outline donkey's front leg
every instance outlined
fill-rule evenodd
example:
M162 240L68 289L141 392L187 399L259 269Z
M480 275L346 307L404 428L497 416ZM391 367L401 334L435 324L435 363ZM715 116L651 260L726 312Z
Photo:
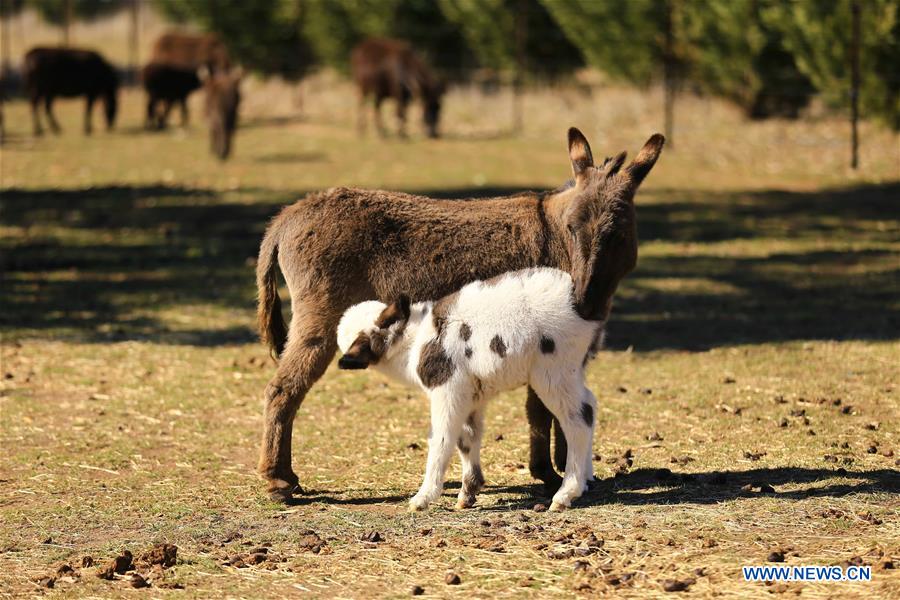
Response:
M474 506L477 494L485 484L480 462L480 449L484 428L484 414L483 407L474 407L467 418L457 445L462 463L462 482L456 506L461 509Z
M420 489L410 501L410 511L422 511L441 495L446 471L453 454L453 450L461 434L464 420L471 410L471 401L466 401L465 406L459 406L456 398L443 387L429 392L431 408L431 436L429 440L429 449L425 475Z

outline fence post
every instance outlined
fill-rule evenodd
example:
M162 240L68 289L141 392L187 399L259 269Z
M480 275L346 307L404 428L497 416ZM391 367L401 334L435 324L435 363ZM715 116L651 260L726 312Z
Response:
M861 9L859 0L853 0L851 4L852 20L852 35L850 48L851 74L851 168L855 170L859 167L858 154L858 148L859 144L858 133L859 107L860 77Z
M139 16L140 0L131 0L130 23L129 56L129 66L131 81L132 84L137 84L139 77Z
M513 84L513 133L521 133L523 127L522 94L523 81L525 68L525 47L527 32L527 0L519 0L518 8L515 12L515 51L516 55L515 62L515 72Z
M674 107L676 94L677 74L674 23L674 0L665 1L663 62L664 74L664 130L667 144L670 149L674 146Z

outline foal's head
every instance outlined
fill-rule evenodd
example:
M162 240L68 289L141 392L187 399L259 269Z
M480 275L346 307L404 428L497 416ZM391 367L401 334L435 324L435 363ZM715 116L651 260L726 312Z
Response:
M633 195L656 162L664 143L664 137L657 133L648 140L634 161L623 168L626 157L625 151L595 166L589 143L577 128L571 128L568 133L568 148L574 174L574 188L566 192L573 195L563 214L563 221L575 285L576 307L581 317L590 320L604 320L608 316L612 298L621 279L635 267L637 258L637 236Z
M410 315L410 299L405 295L401 295L398 300L388 306L376 301L363 302L348 309L344 314L338 327L338 342L343 354L338 363L340 369L364 369L379 362L388 354L394 343L403 333Z

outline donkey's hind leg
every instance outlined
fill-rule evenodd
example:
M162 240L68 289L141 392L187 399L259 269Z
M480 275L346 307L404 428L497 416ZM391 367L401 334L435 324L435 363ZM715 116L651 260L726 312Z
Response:
M264 427L258 471L268 482L268 492L272 499L287 502L295 491L300 491L298 478L291 466L292 429L295 415L310 388L324 373L336 352L336 328L341 313L334 314L329 310L321 311L318 306L306 306L299 303L294 308L289 341L280 359L277 372L267 386L265 395Z
M483 406L475 405L467 418L457 444L462 465L462 483L457 502L457 508L469 508L474 506L477 494L485 484L480 461L480 449L482 441L484 428L484 413Z
M530 437L530 452L529 469L532 477L544 482L545 489L548 494L556 491L562 483L562 478L556 473L551 462L551 429L554 415L549 411L533 388L529 385L526 403L526 412L529 425ZM559 447L560 439L565 437L560 435L557 439L557 448Z

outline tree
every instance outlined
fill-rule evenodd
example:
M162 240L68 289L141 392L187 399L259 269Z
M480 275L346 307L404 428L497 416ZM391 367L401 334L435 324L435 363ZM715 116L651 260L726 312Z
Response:
M781 32L785 48L794 56L798 67L810 80L828 104L837 107L847 107L851 98L852 67L851 52L853 23L852 0L807 0L803 2L770 1L762 13L767 24ZM895 130L900 130L900 78L897 66L900 62L900 0L866 0L859 3L861 36L859 51L861 63L859 105L862 113L882 120Z
M156 0L163 13L176 20L197 22L203 29L220 33L233 56L246 67L267 74L278 74L288 78L297 78L302 76L312 63L312 55L308 44L301 34L302 27L305 16L304 3L297 0L255 0L248 2L232 0Z
M807 105L815 90L809 79L798 70L792 54L784 49L781 32L768 24L762 17L763 2L752 0L691 0L686 17L686 34L691 44L690 80L701 90L730 99L742 107L751 118L778 116L798 118L800 109Z
M544 5L571 41L581 52L587 63L605 72L613 78L640 85L647 85L662 75L665 92L664 108L666 133L671 145L675 96L692 57L693 50L686 33L690 6L685 0L630 0L626 2L596 2L592 0L543 0Z
M447 20L457 25L474 55L479 65L499 70L516 69L527 69L528 74L552 79L568 75L576 68L585 64L579 52L539 0L440 0L439 5Z
M90 20L118 11L124 6L126 0L26 0L26 4L34 8L44 20L55 25L65 25L66 19L67 4L71 5L72 16L79 19Z

